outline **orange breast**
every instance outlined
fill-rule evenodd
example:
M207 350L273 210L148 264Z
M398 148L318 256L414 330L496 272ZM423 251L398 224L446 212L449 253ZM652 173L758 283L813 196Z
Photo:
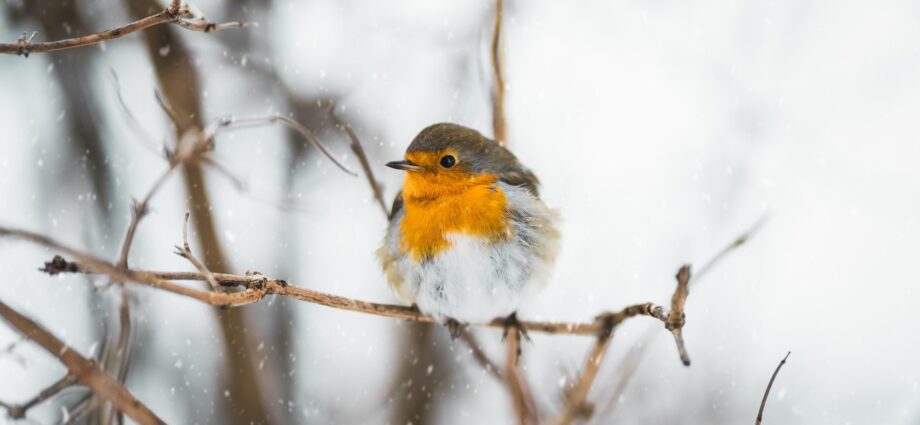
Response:
M400 227L401 234L400 247L407 252L417 261L433 256L451 246L446 236L450 232L481 237L490 241L504 240L510 236L510 229L507 215L507 202L504 192L496 185L497 177L488 175L459 178L455 176L435 176L416 173L408 173L404 184L403 193L406 211Z

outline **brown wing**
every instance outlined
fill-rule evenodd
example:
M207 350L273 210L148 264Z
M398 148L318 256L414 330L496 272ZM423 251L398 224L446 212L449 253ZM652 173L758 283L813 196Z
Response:
M521 167L519 168L506 171L499 174L500 181L513 186L518 186L526 188L535 196L539 196L538 190L539 180L530 170Z

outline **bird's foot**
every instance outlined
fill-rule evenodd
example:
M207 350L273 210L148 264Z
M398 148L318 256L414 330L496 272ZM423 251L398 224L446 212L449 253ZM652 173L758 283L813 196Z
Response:
M452 318L448 318L445 323L446 327L447 325L452 340L455 340L462 335L465 325L456 320Z
M507 337L510 329L515 329L521 337L522 336L526 341L531 341L528 333L526 329L518 319L515 312L514 312L503 320L504 324L504 329L502 337L503 342Z

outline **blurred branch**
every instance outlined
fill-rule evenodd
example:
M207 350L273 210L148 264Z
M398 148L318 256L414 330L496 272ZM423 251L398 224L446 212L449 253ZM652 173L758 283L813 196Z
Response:
M120 251L118 262L118 267L124 269L128 268L128 258L137 228L140 222L147 213L149 202L154 195L162 186L175 169L179 162L171 161L168 167L153 184L141 202L134 202L132 206L132 216L125 235Z
M539 414L528 384L520 368L519 361L521 353L521 340L522 332L516 327L506 328L506 359L504 376L512 399L512 405L519 425L535 424L539 422ZM518 323L515 317L515 323Z
M594 408L586 400L612 339L614 330L624 321L629 318L641 315L653 317L663 322L666 328L674 334L681 360L685 366L689 366L690 362L681 335L681 330L685 321L684 306L688 293L687 287L690 277L690 265L683 265L676 274L677 284L673 295L670 313L665 313L662 307L649 303L630 306L619 312L603 314L597 318L600 328L596 342L589 354L579 377L565 394L566 406L560 416L554 423L561 425L570 424L579 419L590 418L593 414Z
M614 389L604 407L604 416L609 416L612 412L615 405L622 395L638 368L645 350L654 340L656 332L649 331L645 335L642 342L638 343L640 348L633 347L626 356L618 369L618 375ZM700 280L729 254L747 243L762 227L768 221L769 215L765 214L756 220L754 224L722 249L701 267L699 272L688 281L687 286ZM682 360L685 353L682 353Z
M0 300L0 316L12 327L20 333L33 341L57 358L64 364L75 381L91 389L98 397L109 402L119 410L139 424L161 424L165 423L130 393L118 382L110 376L101 371L95 363L79 354L35 322L17 312ZM66 378L59 381L47 390L51 394L56 393L68 385Z
M469 329L461 328L460 338L467 344L474 359L488 372L493 375L496 379L503 380L503 376L501 371L488 357L482 349L481 345Z
M357 174L346 167L333 157L308 129L298 122L288 117L280 115L274 115L266 117L231 120L228 122L228 126L232 126L238 128L253 126L261 126L279 123L283 124L295 130L318 149L341 170L346 173L353 176L357 176Z
M496 5L494 25L493 29L491 47L491 53L494 84L492 96L493 104L492 110L493 114L493 132L494 138L500 145L504 146L507 142L507 135L504 102L505 104L505 84L503 72L503 64L501 47L502 37L501 38L504 6L504 0L496 0Z
M0 401L0 407L6 409L9 417L13 419L24 419L28 410L55 395L61 391L74 385L77 383L75 376L69 373L42 391L33 398L21 404L8 404Z
M768 385L765 390L761 404L756 418L755 425L761 425L763 414L767 400L773 384L779 372L782 367L786 362L788 358L792 351L786 353L786 355L780 362L777 366L769 381Z
M195 15L187 4L183 4L179 1L173 1L166 10L119 27L79 37L47 42L33 42L37 32L30 34L24 33L13 43L0 43L0 53L22 55L26 57L31 53L49 52L87 46L119 38L132 33L165 23L173 23L189 30L203 32L212 32L226 29L248 27L250 23L242 21L219 23L208 22L204 17Z
M350 147L352 151L358 158L374 197L381 209L385 218L389 217L390 213L383 196L381 184L376 180L365 152L357 136L349 125L343 122L333 113L333 118L341 129L345 132L351 142Z
M187 211L184 218L182 232L183 244L181 247L176 245L176 254L188 260L199 272L203 274L213 290L220 290L221 288L215 279L212 272L199 260L195 257L190 248L188 241L188 221L191 213Z

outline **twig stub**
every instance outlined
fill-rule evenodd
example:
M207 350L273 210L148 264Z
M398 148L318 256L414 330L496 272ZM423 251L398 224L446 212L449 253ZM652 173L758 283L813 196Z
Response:
M79 273L80 271L78 263L68 261L59 255L55 255L52 260L44 263L44 267L37 269L52 276L61 273Z

